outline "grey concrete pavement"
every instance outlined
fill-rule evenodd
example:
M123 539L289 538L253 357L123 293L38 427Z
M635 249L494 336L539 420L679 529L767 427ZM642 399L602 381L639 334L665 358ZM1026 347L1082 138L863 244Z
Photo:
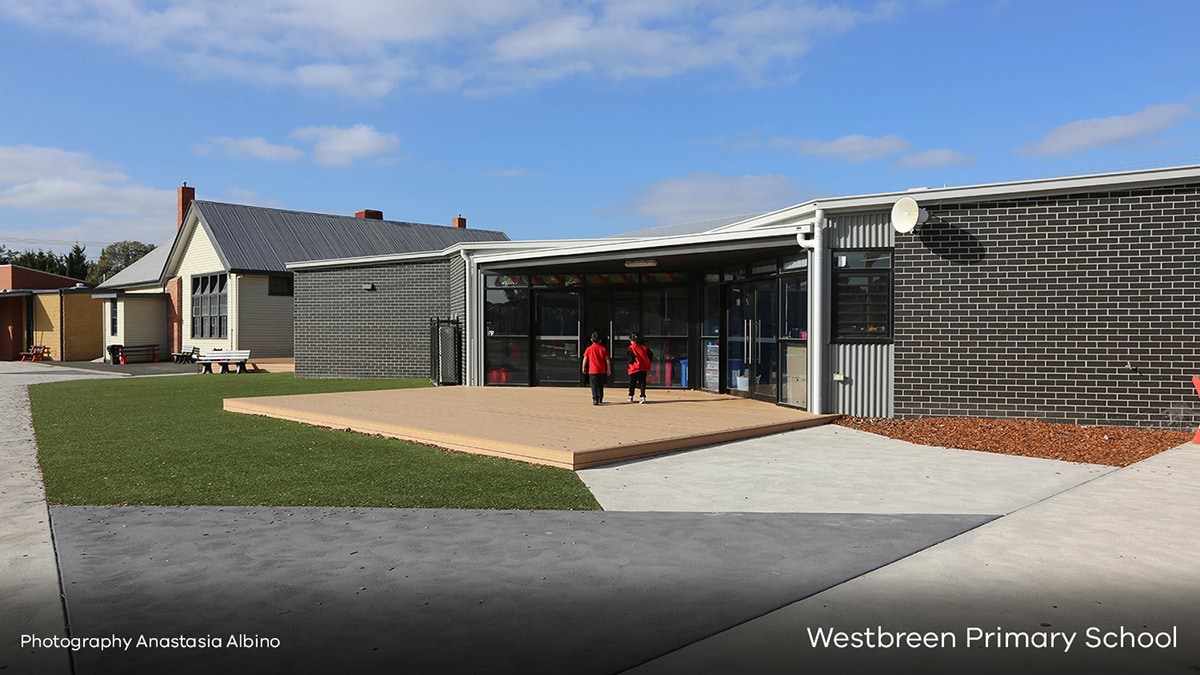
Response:
M1200 482L1200 446L1189 444L1104 476L995 521L905 559L664 657L634 671L642 675L661 673L794 672L801 662L807 672L919 672L1022 673L1063 672L1193 673L1200 670ZM878 625L888 630L951 631L959 637L955 649L892 649L858 650L811 647L808 628L830 627L857 632ZM1008 631L1078 631L1077 644L1068 652L1052 649L966 649L966 629L971 626ZM1088 628L1097 628L1099 638L1122 627L1131 634L1175 632L1178 644L1171 648L1087 648Z
M1113 467L923 446L833 425L829 425L577 472L605 509L611 511L696 511L847 513L955 513L1006 514L1112 471Z
M30 421L27 386L34 383L98 377L102 375L26 362L0 362L0 463L0 622L0 669L9 672L68 672L69 664L65 653L22 649L19 642L21 634L66 635L58 575L41 473L37 461L36 446Z
M123 672L432 672L611 673L620 671L878 567L989 520L977 515L718 514L566 512L525 512L382 509L55 507L52 513L72 629L75 636L226 636L236 633L280 638L280 649L81 651L75 657L76 673Z

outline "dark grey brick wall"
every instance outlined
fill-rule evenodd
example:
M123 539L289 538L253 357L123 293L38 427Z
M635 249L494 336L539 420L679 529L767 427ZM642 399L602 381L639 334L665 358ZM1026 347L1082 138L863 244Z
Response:
M295 276L295 344L296 376L303 378L350 378L429 377L429 318L449 316L449 260L438 260L372 267L297 272ZM374 283L375 291L361 290L365 283Z
M1200 372L1200 185L932 207L934 218L914 235L897 235L895 278L895 412L902 417L937 415L1027 418L1076 423L1194 429L1200 418L1200 405L1189 379Z

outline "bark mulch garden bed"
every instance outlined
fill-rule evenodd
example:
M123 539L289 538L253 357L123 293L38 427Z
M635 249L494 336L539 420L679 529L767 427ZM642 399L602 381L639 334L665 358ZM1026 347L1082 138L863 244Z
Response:
M843 417L835 424L919 444L935 446L1122 467L1129 465L1193 440L1193 433L1108 426L1085 426L1028 420L1008 420L940 417L916 419L902 419Z

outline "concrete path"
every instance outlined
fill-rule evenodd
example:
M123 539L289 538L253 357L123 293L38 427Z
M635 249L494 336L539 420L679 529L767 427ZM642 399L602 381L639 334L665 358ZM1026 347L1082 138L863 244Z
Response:
M19 642L21 634L66 635L56 562L43 486L29 414L27 384L98 377L102 375L35 363L0 362L0 464L0 669L9 672L68 672L69 666L66 652L22 649Z
M923 446L833 425L731 443L657 458L580 471L582 479L607 511L696 511L847 513L953 513L1006 514L1112 471L1113 467Z
M642 675L659 673L796 672L798 663L808 672L923 672L1020 673L1063 672L1194 673L1200 670L1200 458L1200 446L1189 444L1111 473L871 573L679 651L634 671ZM823 627L860 631L880 625L889 630L952 631L957 637L956 650L904 649L855 650L810 647L807 629ZM987 630L1079 632L1074 648L1065 653L1060 649L966 649L966 630L973 625ZM1100 637L1123 626L1130 634L1175 632L1178 642L1174 648L1087 648L1088 628L1098 628Z
M989 520L975 515L717 514L200 507L54 507L53 519L72 629L76 636L220 636L243 634L280 638L279 649L80 651L75 657L76 673L427 672L462 673L616 673L884 565Z

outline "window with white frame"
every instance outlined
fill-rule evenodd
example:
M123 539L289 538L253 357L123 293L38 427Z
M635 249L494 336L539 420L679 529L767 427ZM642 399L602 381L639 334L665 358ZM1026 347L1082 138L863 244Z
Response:
M191 338L209 338L222 339L228 336L228 295L227 291L228 275L223 273L191 277Z

